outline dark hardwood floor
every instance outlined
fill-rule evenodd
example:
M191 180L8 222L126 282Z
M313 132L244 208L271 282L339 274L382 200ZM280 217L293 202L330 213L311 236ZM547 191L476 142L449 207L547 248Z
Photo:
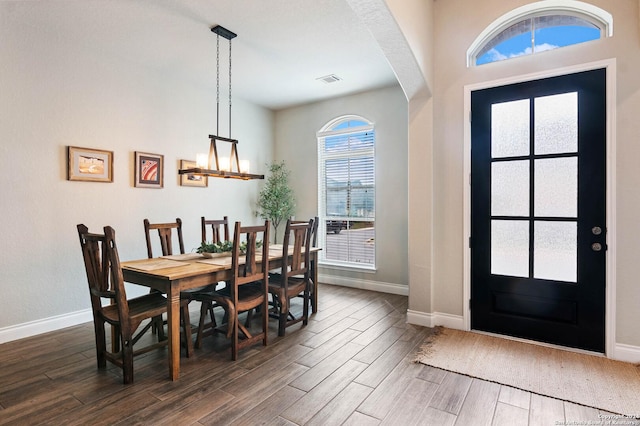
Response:
M271 323L268 347L259 345L241 351L239 361L231 362L228 341L221 335L206 337L203 346L191 359L181 358L181 378L175 382L168 381L166 349L151 352L135 359L134 385L123 385L120 370L110 364L105 371L96 369L93 329L90 323L0 345L0 424L101 425L161 424L176 425L252 425L259 424L282 425L526 425L603 424L596 410L413 363L414 354L431 329L406 324L407 297L320 284L320 311L311 317L308 327L296 325L288 329L286 337L278 339L275 321ZM198 305L193 303L191 323L198 323Z

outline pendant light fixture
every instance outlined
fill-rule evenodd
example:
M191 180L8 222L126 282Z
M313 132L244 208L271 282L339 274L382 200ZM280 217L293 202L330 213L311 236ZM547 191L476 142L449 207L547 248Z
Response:
M223 27L218 25L210 30L217 35L216 78L216 135L209 135L210 141L210 148L208 158L205 153L197 155L196 168L184 169L179 169L179 174L195 175L211 177L230 178L247 180L254 179L264 179L264 175L253 174L249 173L249 165L248 161L240 161L237 148L238 140L231 138L231 109L232 105L231 96L231 60L232 56L231 45L231 40L238 35ZM226 38L229 42L229 130L228 137L219 136L220 83L220 37ZM230 157L218 157L217 142L231 143Z

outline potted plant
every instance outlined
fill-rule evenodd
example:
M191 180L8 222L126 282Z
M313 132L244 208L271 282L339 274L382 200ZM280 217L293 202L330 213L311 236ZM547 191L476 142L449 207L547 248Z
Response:
M286 220L294 214L296 205L295 197L292 189L289 185L289 176L290 172L286 167L284 161L277 163L272 163L269 167L269 175L264 186L259 194L258 203L257 203L261 217L270 221L274 230L274 243L277 243L278 228L282 220Z

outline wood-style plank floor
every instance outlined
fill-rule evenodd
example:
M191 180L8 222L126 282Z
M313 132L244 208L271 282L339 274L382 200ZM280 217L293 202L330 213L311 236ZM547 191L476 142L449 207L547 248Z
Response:
M271 323L268 347L259 345L243 350L238 361L231 362L228 342L221 334L205 338L203 347L192 358L181 358L181 378L175 382L168 381L166 348L152 352L135 359L134 385L123 385L120 370L110 364L105 371L96 369L93 329L90 323L0 345L0 424L101 425L228 425L455 425L524 425L603 424L599 411L411 362L430 329L406 324L407 297L320 284L319 311L312 316L308 326L296 325L289 328L284 338L278 338L275 321ZM198 323L198 305L193 303L191 323Z

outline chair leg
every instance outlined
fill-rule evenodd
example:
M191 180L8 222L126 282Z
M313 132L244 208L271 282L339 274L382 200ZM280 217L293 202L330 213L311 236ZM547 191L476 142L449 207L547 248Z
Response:
M165 333L164 326L164 320L162 316L163 315L160 315L155 317L151 320L153 324L152 328L155 329L154 335L155 334L157 334L158 340L159 341L163 341L167 338Z
M288 297L284 294L279 295L280 309L278 325L278 336L284 336L289 313L288 307L289 303Z
M226 318L227 328L227 335L226 333L227 338L231 338L233 335L233 330L236 330L236 342L237 340L237 334L238 312L233 304L229 304L222 307L225 309L225 313L224 317Z
M107 349L106 344L106 338L105 331L104 322L100 323L94 320L94 327L96 343L96 347L97 365L100 370L106 368L106 356L105 354Z
M193 353L193 345L191 327L189 315L189 311L188 304L184 303L181 308L182 312L181 313L181 317L183 325L183 332L185 341L186 357L189 358Z
M231 344L232 360L236 361L238 357L238 341L239 335L238 337L239 331L238 326L239 320L237 312L233 308L233 316L231 312L229 312L228 327L232 327L231 332ZM231 311L231 305L230 308Z
M209 304L208 312L209 310L209 315L211 323L211 328L215 329L217 326L217 322L215 318L214 309L214 305L211 301Z
M309 302L311 305L312 310L310 311L313 313L317 312L317 309L315 301L315 296L314 298L315 293L314 288L315 290L315 285L312 281L310 284L310 288L308 298L309 298Z
M247 311L247 316L245 320L245 327L250 327L251 321L252 323L254 309L249 309L251 310Z
M122 355L123 382L123 383L128 384L133 383L134 376L133 373L133 348L131 344L131 339L127 339L129 340L123 342Z
M308 324L309 310L309 302L310 296L308 291L304 291L304 297L303 318L303 325L307 325Z
M197 333L195 344L195 348L200 349L202 344L203 331L205 323L206 316L209 309L211 305L211 301L202 301L201 304L200 316Z
M162 328L164 323L162 319L162 316L160 316L159 321L161 322L157 322L157 316L156 318L152 320L152 325L151 330L152 328L152 334L157 334L161 327ZM149 291L150 294L155 293L159 293L159 291L155 289L151 288ZM164 340L164 338L162 339L159 338L159 341Z
M121 328L117 325L112 325L112 352L115 353L119 352L121 348L120 349L121 337Z
M278 336L284 336L285 334L286 323L287 321L288 313L280 313L278 324Z
M268 296L267 298L264 302L264 303L261 307L262 322L263 340L263 346L267 346L268 332L268 322L269 318L268 305Z
M277 318L279 315L279 310L278 295L275 293L268 293L272 296L271 297L272 300L267 302L267 306L269 307L269 312L268 312L271 317Z

